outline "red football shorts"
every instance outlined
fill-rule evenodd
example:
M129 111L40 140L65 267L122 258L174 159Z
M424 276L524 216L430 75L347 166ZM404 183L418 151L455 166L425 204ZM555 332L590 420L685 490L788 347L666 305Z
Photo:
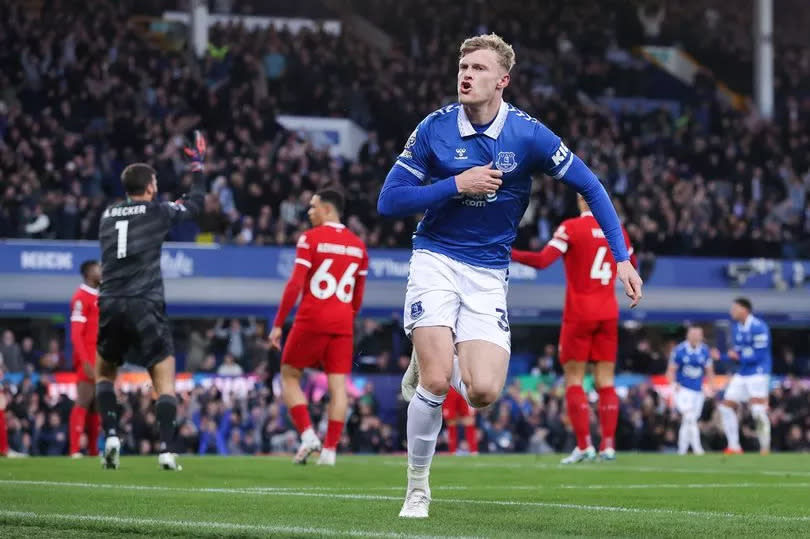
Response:
M95 380L87 376L85 372L84 365L85 362L81 361L73 368L77 376L77 382L84 382L92 384L95 384ZM94 365L90 365L91 372L94 372Z
M451 388L448 393L442 407L443 416L445 420L451 420L459 418L468 417L474 415L474 410L458 392Z
M300 329L293 326L288 336L282 352L282 364L287 364L297 369L312 368L320 368L328 374L350 374L353 356L353 335L342 335L322 334Z
M562 325L559 345L560 359L561 364L571 361L585 362L590 361L604 361L615 362L617 357L618 337L618 319L608 320L578 321L564 320Z

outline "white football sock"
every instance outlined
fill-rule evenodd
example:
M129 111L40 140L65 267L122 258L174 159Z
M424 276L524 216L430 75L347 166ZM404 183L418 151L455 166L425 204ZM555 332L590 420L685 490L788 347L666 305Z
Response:
M703 451L701 440L700 432L697 419L693 419L690 425L691 435L691 443L693 452L698 453L702 453Z
M751 407L752 414L756 423L756 431L760 446L760 450L764 450L769 451L771 443L771 427L766 405L762 404L753 404Z
M690 428L689 422L685 414L682 419L678 434L678 454L686 454L688 451L690 440L689 438Z
M419 385L413 398L409 403L407 415L407 432L409 475L409 489L412 485L418 488L427 488L427 478L436 446L437 438L442 425L442 405L447 395L436 396Z
M721 414L724 431L728 442L727 448L740 450L738 418L735 410L728 406L720 404L719 406L719 410Z

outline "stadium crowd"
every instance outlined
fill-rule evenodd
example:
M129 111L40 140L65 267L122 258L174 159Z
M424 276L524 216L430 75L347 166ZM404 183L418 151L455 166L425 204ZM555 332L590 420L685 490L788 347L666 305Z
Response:
M340 184L348 195L347 222L371 246L408 247L415 220L381 220L375 213L376 195L407 134L426 113L453 99L456 50L460 38L473 32L498 31L515 42L519 61L507 99L558 131L608 185L639 253L787 257L810 254L810 176L807 91L808 49L787 48L779 73L777 122L768 123L723 105L715 95L712 78L705 74L694 88L683 87L628 53L634 32L621 32L627 17L606 18L595 2L570 2L549 13L537 6L529 16L514 17L526 4L509 0L490 5L441 2L381 2L367 14L395 39L387 55L355 38L308 31L247 30L239 25L213 27L208 55L198 62L183 51L160 50L126 22L138 3L92 1L77 10L75 4L54 0L36 19L11 0L0 0L3 51L0 55L0 177L4 186L0 211L0 237L96 239L99 213L110 200L122 197L118 176L126 163L143 159L156 166L164 198L173 199L190 185L180 157L183 134L198 126L210 133L209 195L201 224L172 230L172 239L257 244L291 244L306 226L304 207L312 191L326 184ZM311 145L302 134L286 131L274 119L280 113L349 117L368 130L369 138L355 161L345 161ZM549 239L557 223L575 210L569 191L548 177L536 181L532 201L522 221L517 245L538 247ZM675 98L677 107L637 110L634 105L610 107L603 98L644 96ZM678 27L695 12L667 6L663 28ZM741 23L721 10L720 21L737 29ZM406 26L391 24L404 9L411 15ZM636 42L652 39L642 27Z
M298 444L297 434L281 401L273 398L272 383L261 383L240 398L212 387L200 387L178 395L178 433L176 451L183 453L233 455L293 452ZM519 380L513 381L498 402L477 416L480 453L529 452L533 453L566 452L573 448L575 439L564 413L564 391L558 384L553 387L543 386L555 378L538 375L534 377L534 389L523 389ZM26 376L14 392L4 385L9 445L12 450L27 455L67 455L67 425L72 403L67 396L51 397L44 383L33 384ZM622 394L616 443L619 450L676 452L680 418L664 397L649 384L642 383ZM379 416L372 384L368 384L358 395L350 397L347 425L340 444L340 450L358 453L384 453L404 450L405 403L400 400L396 418L386 422ZM790 376L771 393L772 450L777 451L810 451L810 385ZM158 429L151 394L138 391L127 393L119 391L120 433L125 451L130 454L151 454L157 451ZM717 405L709 398L698 423L706 450L721 450L726 446ZM326 428L325 402L319 398L325 393L316 380L311 379L305 386L307 393L319 397L312 400L311 411L314 423L321 432ZM744 450L758 451L753 420L747 407L742 412L741 439ZM440 438L439 450L446 450L446 429ZM592 409L592 426L596 432L596 416Z

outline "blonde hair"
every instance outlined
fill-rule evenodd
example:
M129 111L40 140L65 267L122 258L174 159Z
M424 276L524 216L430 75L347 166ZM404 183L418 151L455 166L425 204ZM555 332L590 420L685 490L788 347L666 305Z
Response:
M497 55L500 64L508 73L515 64L515 53L513 47L502 38L494 33L489 34L484 34L472 37L464 40L460 47L460 58L468 54L478 50L493 50Z

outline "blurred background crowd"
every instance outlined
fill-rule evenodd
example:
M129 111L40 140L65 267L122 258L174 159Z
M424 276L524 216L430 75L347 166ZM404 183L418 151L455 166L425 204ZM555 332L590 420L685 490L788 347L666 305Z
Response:
M118 174L126 163L143 159L155 165L164 197L175 198L189 186L179 151L184 134L200 126L210 137L209 195L202 224L172 231L173 239L253 244L292 244L305 225L305 204L313 190L330 182L342 185L348 195L347 223L371 246L409 246L414 219L382 221L374 211L378 190L408 134L427 113L455 99L455 65L459 40L471 33L497 31L515 44L519 60L506 98L559 132L608 185L639 253L780 257L805 256L810 252L810 124L810 49L799 30L808 10L777 9L776 121L770 123L726 105L715 90L718 79L743 93L751 83L727 78L724 73L750 74L739 61L750 64L751 9L718 1L639 2L576 0L549 7L510 0L493 3L361 1L353 4L394 39L387 55L357 39L319 31L251 30L236 24L214 26L208 53L199 61L186 51L159 50L128 21L133 13L173 6L170 2L45 2L41 13L25 9L25 2L1 0L0 119L0 237L96 239L99 214L106 204L122 195ZM333 157L275 121L278 113L347 117L370 132L356 162ZM522 221L518 245L538 247L548 239L557 223L575 211L570 190L549 178L538 178L530 206ZM684 46L708 67L693 87L686 87L629 53L644 42ZM615 99L641 97L673 100L677 107L640 109ZM211 8L236 11L239 3L213 2ZM304 2L296 9L305 12L319 2Z
M298 436L281 401L273 397L268 385L259 384L243 398L236 398L215 388L198 388L179 395L177 453L231 455L294 452L298 443ZM528 452L533 453L569 452L576 443L564 410L564 387L544 387L542 376L525 379L536 386L531 390L524 390L517 379L508 387L499 401L477 415L478 451L484 453ZM26 377L14 395L7 391L6 413L10 449L25 455L67 455L67 426L72 403L67 396L51 397L43 383L35 385ZM622 393L616 443L617 450L676 452L680 419L661 394L648 384L640 384ZM347 423L339 449L356 453L384 453L405 451L404 429L407 405L398 395L398 409L388 417L380 417L373 384L367 384L359 395L350 397ZM796 379L788 379L771 393L772 451L810 451L810 386ZM130 454L153 454L158 448L158 428L151 394L137 391L119 394L120 430L124 451ZM716 402L708 398L699 422L704 448L708 450L721 450L726 446ZM741 442L744 450L758 450L754 422L746 406L742 412ZM324 434L326 428L325 399L313 399L310 409L319 434ZM439 451L447 450L447 427L440 436ZM306 390L312 397L315 384L306 383ZM599 430L596 416L592 414L594 434ZM459 454L467 451L466 442L461 443Z

